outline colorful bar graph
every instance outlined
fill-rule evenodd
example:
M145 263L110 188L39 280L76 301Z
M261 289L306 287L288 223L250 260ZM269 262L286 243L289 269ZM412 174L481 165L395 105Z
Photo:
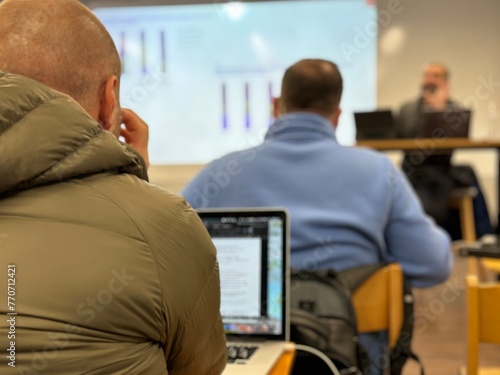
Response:
M168 72L167 71L167 53L166 36L164 31L162 30L160 34L161 46L161 71L164 73Z
M250 112L251 108L250 103L250 87L248 82L246 83L245 84L245 125L247 129L250 129L251 125L251 121Z
M228 123L227 104L227 100L226 83L222 84L222 125L224 130L227 130L228 128Z
M120 37L120 51L121 67L122 73L125 73L126 69L126 64L125 60L126 52L126 36L125 32L121 32Z
M273 83L271 82L269 82L268 89L270 110L270 114L269 125L270 125L275 121L274 112L274 100L273 87Z
M145 35L144 31L141 31L140 35L141 45L141 57L142 73L145 74L147 73L147 67L146 50L146 46Z

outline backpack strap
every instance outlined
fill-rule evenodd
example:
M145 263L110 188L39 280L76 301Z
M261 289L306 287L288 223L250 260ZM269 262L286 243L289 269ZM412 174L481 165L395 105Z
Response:
M414 299L411 287L407 279L403 275L403 323L400 335L396 343L394 348L391 352L390 359L391 364L390 369L390 375L401 375L404 366L408 359L412 359L417 362L420 368L420 374L425 375L424 367L418 356L412 351L411 346L413 335L413 325Z

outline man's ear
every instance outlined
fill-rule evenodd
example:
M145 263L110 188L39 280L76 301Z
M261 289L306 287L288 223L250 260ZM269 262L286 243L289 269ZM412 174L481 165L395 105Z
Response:
M101 93L99 110L98 121L99 123L104 129L109 131L116 135L119 129L115 129L121 125L117 123L117 113L119 113L119 105L116 93L117 88L118 84L118 80L116 76L112 75L105 81L104 89Z
M342 112L341 108L339 108L332 114L331 118L331 122L335 129L338 126L339 118Z
M279 118L281 116L280 99L279 97L273 97L272 100L272 114L275 119Z

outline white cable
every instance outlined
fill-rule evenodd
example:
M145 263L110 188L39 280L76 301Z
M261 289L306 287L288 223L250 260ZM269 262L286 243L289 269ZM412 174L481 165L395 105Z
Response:
M339 371L331 360L330 358L320 351L312 347L304 345L296 344L294 346L296 350L300 350L311 353L311 354L315 355L324 361L326 365L327 365L334 375L341 375Z

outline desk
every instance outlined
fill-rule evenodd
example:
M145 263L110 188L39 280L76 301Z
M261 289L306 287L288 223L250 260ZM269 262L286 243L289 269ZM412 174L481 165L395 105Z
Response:
M270 373L269 375L287 375L291 374L293 367L293 365L295 358L296 351L293 349L294 350L289 350L285 351L273 368Z
M421 150L428 155L434 150L474 149L478 149L493 148L500 152L500 140L476 140L465 138L433 138L429 139L397 139L375 140L359 140L355 146L372 148L381 151L399 150L404 151ZM500 233L500 162L497 162L497 197L498 201L497 210L497 224L496 233Z
M429 139L395 139L373 140L359 140L356 145L362 147L370 147L381 151L396 150L401 150L405 151L416 150L443 149L470 149L493 148L500 149L500 140L491 141L487 140L476 140L465 138L449 138L445 139L441 138L433 138Z
M479 280L482 281L500 280L500 237L493 235L485 235L475 243L459 248L458 251L460 255L469 257L468 262L469 274L478 276Z

